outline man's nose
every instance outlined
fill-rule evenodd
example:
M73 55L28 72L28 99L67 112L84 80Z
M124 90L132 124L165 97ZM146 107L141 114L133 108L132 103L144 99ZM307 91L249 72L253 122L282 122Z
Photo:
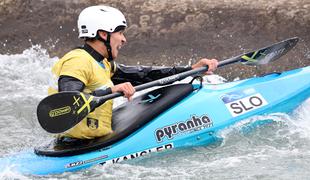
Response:
M122 39L122 43L125 44L127 41L126 37L123 35Z

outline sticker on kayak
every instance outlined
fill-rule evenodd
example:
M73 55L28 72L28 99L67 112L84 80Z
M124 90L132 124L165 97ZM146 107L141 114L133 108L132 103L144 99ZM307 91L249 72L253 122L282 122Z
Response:
M181 121L167 126L156 129L155 133L155 137L157 142L162 142L165 138L168 140L175 138L173 137L184 133L189 133L201 130L207 128L212 127L213 125L213 121L207 116L209 115L204 115L200 117L193 116L189 119L185 121Z
M173 149L174 147L173 143L168 143L170 144L167 144L150 149L149 149L142 151L130 154L109 160L99 164L103 165L108 164L113 164L121 162L125 160L127 160L137 158L148 154L152 152L159 152L164 150Z
M72 168L78 166L84 165L85 164L92 163L96 161L104 159L108 157L107 155L104 155L94 158L86 160L83 161L83 160L70 163L66 165L65 164L65 168Z
M223 95L221 98L227 108L233 117L235 117L241 115L259 108L267 105L268 103L260 93L257 93L255 89L251 88L250 89L246 89L229 93Z
M167 144L155 147L155 148L143 150L144 151L137 152L123 156L105 161L98 164L104 165L105 164L111 164L118 163L122 161L137 158L143 156L152 152L158 152L169 149L173 149L174 147L173 143L168 143L170 144ZM90 163L94 163L95 161L99 161L105 159L109 157L108 155L101 155L103 156L96 157L91 159L78 161L72 162L66 165L65 164L65 168L72 168L78 166L84 165Z

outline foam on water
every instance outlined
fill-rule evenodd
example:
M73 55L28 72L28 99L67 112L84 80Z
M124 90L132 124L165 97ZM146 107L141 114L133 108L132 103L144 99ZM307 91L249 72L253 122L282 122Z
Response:
M0 121L1 135L5 137L0 140L1 148L0 153L12 151L16 149L21 149L25 146L30 146L34 144L40 144L39 140L35 137L43 137L38 135L44 133L41 129L40 129L36 119L36 107L38 103L43 97L47 95L47 90L50 73L50 69L52 65L58 58L50 58L46 51L38 46L34 46L24 51L22 54L10 55L0 55L0 81L2 82L0 86L1 90L0 95Z
M309 178L310 148L310 98L291 114L273 114L262 116L256 116L242 121L224 130L218 135L222 140L218 143L205 147L197 147L150 154L136 159L109 166L98 166L78 172L47 176L46 179L106 179L202 179L289 179L293 178L304 179ZM0 55L0 78L1 82L0 101L0 135L4 138L0 138L0 157L7 154L29 148L49 141L51 137L40 128L36 118L36 106L41 99L46 96L51 66L58 58L50 58L46 51L38 46L34 46L21 54L11 55ZM38 177L22 175L12 171L12 166L0 171L0 179L43 179ZM216 75L204 77L205 83L222 83L224 79ZM115 104L120 104L127 101L123 98L118 98ZM182 82L190 82L190 77ZM257 124L254 129L250 124Z
M1 70L0 75L1 81L3 82L1 88L5 88L6 92L11 92L13 87L15 91L16 90L20 90L15 96L23 96L30 92L34 93L30 95L36 94L41 95L46 94L46 90L48 83L50 68L52 65L58 58L50 58L45 49L41 49L40 46L34 46L29 49L25 50L22 54L10 55L0 55L0 66Z

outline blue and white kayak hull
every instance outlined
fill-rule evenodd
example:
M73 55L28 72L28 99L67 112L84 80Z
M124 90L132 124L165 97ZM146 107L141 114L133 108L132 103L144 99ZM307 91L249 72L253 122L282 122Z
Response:
M78 155L61 157L50 157L37 155L31 150L0 159L0 168L10 167L20 173L27 174L44 175L49 174L62 173L68 171L74 171L86 168L96 164L108 164L115 163L125 160L139 157L152 152L158 152L169 149L186 147L191 146L206 145L217 140L216 135L219 131L235 123L252 116L277 112L289 113L293 110L305 100L310 97L310 67L306 67L300 69L279 73L233 82L215 85L206 85L200 89L193 92L179 102L127 137L117 142L110 146L94 151Z

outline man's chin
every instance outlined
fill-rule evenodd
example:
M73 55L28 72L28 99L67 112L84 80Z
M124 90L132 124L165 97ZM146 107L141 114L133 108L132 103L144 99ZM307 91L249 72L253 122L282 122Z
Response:
M118 54L118 52L116 53L112 53L112 56L113 60L117 58Z

